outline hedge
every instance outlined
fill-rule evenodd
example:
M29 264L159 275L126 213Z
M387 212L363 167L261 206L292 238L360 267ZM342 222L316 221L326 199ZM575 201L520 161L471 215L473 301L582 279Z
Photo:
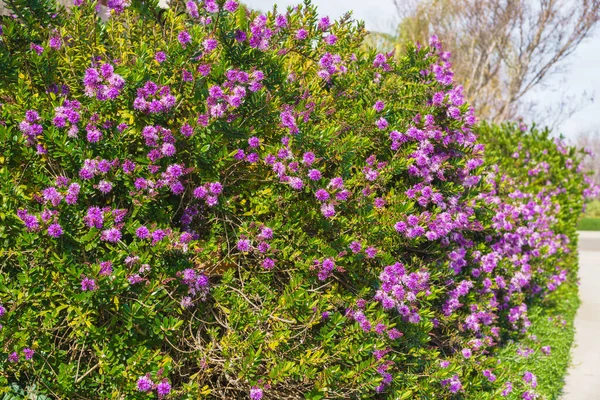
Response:
M160 10L150 2L109 0L112 16L105 25L96 17L94 2L77 1L72 10L53 10L43 1L38 8L16 7L17 17L3 20L0 41L1 156L0 163L0 386L30 388L55 398L245 398L258 399L311 398L534 398L538 390L536 374L498 361L511 343L525 343L531 323L527 310L548 301L554 291L576 273L574 225L585 196L597 191L576 167L581 157L577 150L552 141L546 132L521 132L516 125L476 126L475 111L465 102L461 85L454 85L449 55L435 36L427 46L416 44L400 55L362 48L365 28L347 15L337 22L319 17L311 3L262 15L233 1L173 2L169 10ZM538 342L518 350L521 358L538 351L550 357L551 349ZM508 160L519 140L523 143L518 155Z

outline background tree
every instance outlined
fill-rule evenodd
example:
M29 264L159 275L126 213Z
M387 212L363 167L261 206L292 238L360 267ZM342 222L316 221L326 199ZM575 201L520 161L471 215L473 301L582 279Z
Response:
M580 132L576 139L576 145L587 150L589 155L583 159L584 170L593 172L593 179L596 184L600 184L600 126L595 129L587 130Z
M456 82L463 85L468 99L474 106L481 118L499 122L520 117L527 105L524 99L525 95L542 83L551 74L564 72L564 62L584 39L588 37L599 19L600 0L411 0L394 0L401 22L395 35L376 33L370 36L371 44L389 46L394 44L398 51L408 42L419 41L423 44L433 33L442 38L446 49L451 52ZM568 114L569 110L563 103L560 107L562 114Z

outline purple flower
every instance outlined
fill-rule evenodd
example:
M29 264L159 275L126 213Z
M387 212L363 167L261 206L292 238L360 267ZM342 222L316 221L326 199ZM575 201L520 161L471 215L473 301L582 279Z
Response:
M394 340L399 338L403 336L403 333L396 329L397 328L393 328L389 330L388 329L387 334L389 339Z
M8 355L8 361L14 363L18 362L19 361L19 357L17 353L15 352L14 352Z
M203 76L207 76L210 74L211 70L211 66L207 64L201 64L200 66L199 64L197 71Z
M283 28L287 27L288 23L287 17L284 15L280 15L282 14L278 15L277 16L275 20L275 25L279 28Z
M307 38L308 36L308 31L305 29L299 29L296 34L296 39L299 40L303 40Z
M358 253L361 251L362 247L361 243L356 241L353 241L350 245L349 247L354 254Z
M462 389L462 385L458 378L456 375L452 377L449 384L449 389L451 393L456 393Z
M155 55L155 60L160 63L165 62L167 57L165 53L161 51L157 51ZM191 1L190 3L192 3Z
M249 397L250 397L251 400L261 400L263 396L263 391L262 389L255 386L251 388Z
M87 215L84 218L84 223L90 228L94 227L98 229L103 228L103 214L100 208L95 206L93 206L88 209Z
M161 148L161 151L164 156L169 157L173 156L176 152L176 147L171 143L164 143Z
M331 35L326 35L324 38L325 43L329 45L334 45L337 41L338 39L336 35L330 34Z
M151 237L152 235L152 245L154 245L159 242L166 237L166 233L162 229L158 229L154 231L153 231Z
M218 12L219 8L218 9L218 4L216 4L214 0L207 0L205 6L206 10L211 13L214 13Z
M332 203L326 203L321 206L321 211L324 217L325 216L326 218L330 218L334 216L335 216L335 209Z
M112 183L108 182L108 181L103 180L99 182L98 187L98 188L101 192L105 194L109 193L112 189L113 188Z
M378 101L374 104L373 108L378 112L379 112L383 111L385 107L385 103L382 101Z
M171 392L171 386L167 379L163 379L157 386L156 388L159 398L162 398L167 395Z
M528 371L526 371L523 376L523 381L530 384L532 388L536 388L537 386L537 380L536 376L532 373Z
M201 186L199 187L197 187L193 192L193 196L198 199L203 199L208 193L208 192L205 187Z
M377 249L373 247L369 247L365 249L365 253L367 256L367 258L373 258L375 257L377 253Z
M22 209L17 211L17 216L22 220L26 227L28 231L38 230L39 226L39 221L37 217L33 215L28 214L26 210L22 210Z
M483 375L491 382L493 382L497 380L496 376L491 372L492 371L487 369L483 371Z
M291 187L295 190L302 190L304 183L301 179L296 177L293 177L289 179L289 183Z
M108 8L114 10L116 14L121 14L124 10L126 5L124 0L108 0L107 4Z
M333 189L343 189L343 187L344 183L342 178L341 177L337 177L332 179L331 179L328 185L328 187L332 188Z
M268 240L273 238L273 230L270 228L265 226L261 228L260 237L261 239L265 239Z
M208 53L209 51L209 53L213 51L217 48L218 44L218 42L217 40L213 38L208 38L210 39L206 39L203 43L203 46Z
M56 238L60 237L63 233L62 227L57 223L54 223L49 226L47 231L49 236Z
M84 94L89 97L95 97L99 100L103 101L116 98L120 94L120 90L125 86L125 80L120 75L113 73L114 69L112 65L108 64L102 64L100 68L100 72L94 68L90 68L86 70L83 81L85 88ZM88 124L88 130L91 129L92 124Z
M261 253L265 253L270 250L270 246L268 243L264 242L260 242L257 248Z
M198 18L199 16L198 7L195 1L191 0L186 3L186 7L187 11L192 18Z
M324 189L320 189L316 191L315 196L319 201L323 202L329 199L330 196L328 192Z
M214 182L209 184L209 190L212 194L217 195L218 195L222 193L223 187L221 183L219 182Z
M153 381L147 376L143 376L138 379L137 384L137 390L141 392L147 392L151 390L154 385Z
M238 149L236 155L235 153L234 158L238 160L241 160L245 159L245 154L244 150L240 149Z
M504 398L505 397L513 391L513 386L512 382L506 382L505 387L502 392L501 394Z
M377 127L381 130L382 130L386 129L389 125L387 120L385 118L381 117L376 123Z
M106 276L111 275L113 271L112 268L112 264L110 261L100 262L100 268L99 275Z
M181 134L185 136L185 137L189 137L192 136L193 132L193 128L188 124L184 124L180 129Z
M60 36L52 36L49 40L49 47L55 50L59 50L61 48L62 42Z
M522 394L522 399L527 400L534 400L536 397L535 393L531 391L527 391Z
M251 248L250 240L246 239L240 239L237 243L237 249L242 252L248 252L252 249Z
M30 360L33 356L35 352L35 351L29 348L24 348L23 351L26 360Z
M179 32L178 36L178 40L183 47L186 47L191 41L191 37L189 33L187 31L183 30L184 31Z
M448 108L448 115L454 119L460 119L461 113L459 108L453 106Z
M303 162L308 166L312 165L314 163L315 159L315 154L311 152L305 152L303 156Z
M270 258L265 258L262 263L262 267L265 269L272 269L275 265L275 264L274 260Z
M401 220L394 225L395 230L400 233L404 233L405 232L407 228L407 224Z
M131 285L139 283L145 280L138 274L133 274L135 275L132 275L127 278L129 282Z
M260 144L260 139L257 137L252 137L248 139L248 143L250 147L255 148L259 146Z
M81 290L84 291L93 291L97 289L96 283L95 283L94 279L88 278L89 277L84 277L81 282Z
M225 4L224 5L224 9L232 13L236 11L238 7L238 3L236 1L232 0L227 0Z
M321 179L321 173L319 170L315 169L311 169L310 171L309 169L308 176L310 180L316 181Z
M41 55L42 54L44 50L43 47L34 43L31 43L30 45L30 49L34 51L39 55Z
M90 125L89 124L86 128L87 135L87 139L89 143L96 143L100 141L102 137L102 133L101 132L97 127Z
M379 197L374 199L374 206L379 209L385 206L386 203L384 198Z
M209 207L213 207L217 205L218 203L218 197L216 196L207 196L206 199L206 203Z
M28 122L33 123L39 121L40 119L38 112L34 110L29 110L25 112L25 117Z
M461 352L464 358L470 358L472 355L472 351L470 349L466 348L463 348Z
M118 242L121 238L121 233L118 229L114 228L109 228L111 229L104 230L101 235L101 240L106 241L113 243L114 243Z
M318 28L323 31L324 31L328 30L331 24L328 16L324 16L326 17L321 18L320 22L319 20Z

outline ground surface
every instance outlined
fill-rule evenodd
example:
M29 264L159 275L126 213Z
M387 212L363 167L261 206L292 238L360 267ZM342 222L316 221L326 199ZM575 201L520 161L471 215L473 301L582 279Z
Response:
M579 237L579 265L580 283L579 292L581 300L581 304L575 319L575 343L572 353L572 362L566 378L563 400L600 400L600 232L582 231Z

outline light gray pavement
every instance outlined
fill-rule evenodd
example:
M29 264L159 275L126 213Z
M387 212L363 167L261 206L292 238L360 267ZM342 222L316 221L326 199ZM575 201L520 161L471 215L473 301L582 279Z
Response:
M575 319L575 345L572 350L572 357L571 366L567 374L564 390L563 400L600 400L600 232L581 231L579 237L579 269L580 281L579 292L581 300L581 304Z

